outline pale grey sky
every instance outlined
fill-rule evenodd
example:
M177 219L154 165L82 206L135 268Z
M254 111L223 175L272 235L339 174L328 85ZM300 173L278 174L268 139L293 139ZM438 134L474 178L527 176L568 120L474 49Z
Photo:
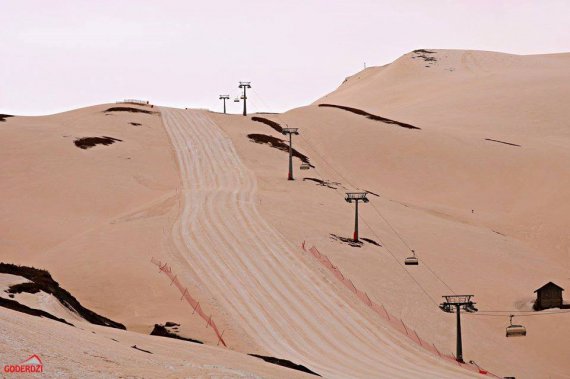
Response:
M570 52L570 0L515 1L481 0L474 1L290 0L286 1L256 0L149 1L91 0L0 0L0 113L38 115L127 98L147 99L156 104L183 107L205 107L216 110L222 108L217 95L224 93L237 96L239 80L251 81L254 90L249 97L252 110L280 111L307 104L337 87L345 77L362 69L364 61L368 66L385 64L416 48L445 48L490 50L521 54ZM240 104L229 102L229 111L238 113Z

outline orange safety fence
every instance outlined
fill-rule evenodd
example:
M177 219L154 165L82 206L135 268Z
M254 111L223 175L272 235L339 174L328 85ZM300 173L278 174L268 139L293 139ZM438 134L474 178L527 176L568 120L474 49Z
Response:
M426 341L419 336L418 333L407 325L400 319L389 313L383 305L376 303L370 299L366 292L359 290L350 279L345 276L338 267L333 264L328 257L318 251L318 249L314 246L307 250L305 244L304 240L301 246L304 251L308 251L312 255L337 278L340 282L360 299L360 300L377 314L389 323L392 327L408 337L412 341L422 348L443 359L451 361L468 370L493 377L500 378L500 377L483 369L475 364L469 364L458 362L453 354L444 354L433 344Z
M225 348L227 346L223 338L223 331L220 333L211 315L207 315L203 310L198 301L191 296L187 288L182 285L177 277L173 272L171 267L161 261L151 258L151 262L159 267L159 273L165 273L171 281L170 285L174 285L179 290L182 295L181 300L185 299L193 309L193 314L195 313L201 317L206 323L206 327L210 326L215 333L218 339L218 345L221 343Z

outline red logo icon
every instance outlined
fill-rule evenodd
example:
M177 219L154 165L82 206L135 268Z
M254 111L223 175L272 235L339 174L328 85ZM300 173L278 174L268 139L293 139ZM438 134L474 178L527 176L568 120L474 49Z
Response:
M21 363L16 365L4 365L3 369L4 373L43 373L43 364L40 357L38 355L34 354Z

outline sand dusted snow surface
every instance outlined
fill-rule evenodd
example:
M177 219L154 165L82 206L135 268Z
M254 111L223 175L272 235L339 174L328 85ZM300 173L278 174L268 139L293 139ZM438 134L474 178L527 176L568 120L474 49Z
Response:
M127 326L127 331L94 326L73 318L74 327L0 308L0 364L18 362L39 353L50 376L95 377L139 376L144 377L314 377L246 355L255 354L289 360L326 377L391 378L459 378L473 374L425 352L384 323L299 245L316 246L361 290L447 354L455 349L455 317L437 308L443 294L474 293L480 314L462 316L464 357L503 377L568 379L570 327L569 314L514 318L528 328L526 338L504 338L509 312L530 312L535 290L550 280L570 291L570 127L570 54L519 56L490 52L426 49L408 53L389 65L368 68L347 78L338 89L310 105L279 114L240 116L129 104L127 111L109 110L117 104L104 104L43 117L9 117L0 123L0 261L46 269L87 308ZM194 314L170 280L151 263L151 257L167 262L207 315L211 314L229 347L217 347L217 336ZM275 124L299 128L300 135L294 137L295 181L287 181L288 152L249 140L248 135L263 135L265 140L284 139ZM355 206L344 201L344 191L366 191L371 202L360 206L360 235L371 240L354 249L338 238L352 236ZM42 295L16 294L15 300L65 316L55 302ZM149 335L154 325L178 322L177 334L204 344ZM105 136L120 140L83 149L73 143L77 139ZM402 266L412 247L420 259L419 267ZM299 171L302 156L310 157L311 169ZM489 310L506 310L499 317L482 315ZM420 130L400 127L388 121L417 126ZM4 288L15 278L0 278ZM319 107L322 103L344 107Z

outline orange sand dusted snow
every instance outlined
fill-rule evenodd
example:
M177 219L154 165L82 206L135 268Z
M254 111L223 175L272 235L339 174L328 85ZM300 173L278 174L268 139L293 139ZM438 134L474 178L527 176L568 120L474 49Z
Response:
M567 378L569 370L570 314L514 318L528 329L527 338L505 338L508 310L531 311L534 290L549 281L570 289L570 107L570 54L520 56L478 51L429 50L409 53L387 66L368 68L348 78L337 90L310 105L283 114L259 115L280 125L300 128L293 147L315 167L301 172L299 158L294 158L296 181L287 181L287 153L249 140L250 133L284 139L271 122L257 122L248 117L143 105L127 105L155 113L106 111L114 105L106 104L43 117L10 117L0 124L0 198L0 261L44 268L86 307L127 327L127 332L90 325L79 319L70 319L76 327L0 309L0 351L3 364L17 364L34 353L42 357L45 374L62 372L72 376L121 375L152 377L223 376L308 377L312 375L266 363L245 353L288 359L325 377L398 378L456 378L481 376L418 346L366 304L377 303L447 355L455 350L455 317L437 308L443 294L473 293L480 313L462 317L465 358L500 376ZM218 337L151 260L168 262L179 282L199 303L203 315L211 315L229 348L217 347ZM367 242L356 248L341 241L352 235L354 206L343 201L344 191L370 191L368 204L360 204L360 235L382 246ZM181 336L204 341L206 345L148 335L155 323L179 322ZM367 297L358 297L308 250L314 245ZM73 141L96 137L115 142L80 148ZM419 266L402 266L413 248L420 260ZM58 311L57 307L39 297L28 304ZM488 310L506 310L503 317L484 316ZM3 277L1 285L17 283L19 278ZM320 179L335 186L315 185ZM69 360L83 363L71 368Z

